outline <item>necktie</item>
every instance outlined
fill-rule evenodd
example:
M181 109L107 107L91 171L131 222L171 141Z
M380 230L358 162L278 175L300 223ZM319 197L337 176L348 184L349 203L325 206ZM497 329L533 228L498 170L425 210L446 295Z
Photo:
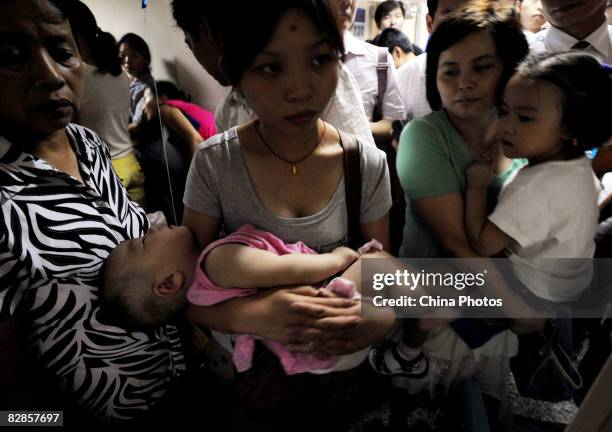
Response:
M590 43L586 41L583 40L578 42L571 47L573 49L579 50L583 50L587 49L590 45Z

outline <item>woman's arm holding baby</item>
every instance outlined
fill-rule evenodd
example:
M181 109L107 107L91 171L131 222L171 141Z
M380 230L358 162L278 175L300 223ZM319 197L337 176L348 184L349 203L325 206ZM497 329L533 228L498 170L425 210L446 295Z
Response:
M293 310L310 317L314 320L310 325L291 326L287 328L288 337L292 342L286 348L296 352L307 352L320 353L328 355L338 355L355 352L383 339L390 332L395 322L395 313L389 308L376 307L369 303L357 300L348 308L336 308L314 302L297 302L292 305ZM387 265L393 267L393 257L386 251L389 247L389 213L377 220L360 226L362 237L366 239L377 239L383 246L383 251L369 253L361 257L374 258L386 258ZM342 277L355 283L356 290L361 292L362 285L361 258L343 272ZM336 324L352 314L359 318L352 327L345 328L335 328Z
M189 319L201 326L228 333L248 333L285 343L296 341L290 337L287 331L288 327L309 327L317 324L319 318L294 310L291 306L296 303L312 303L336 311L342 311L334 319L325 321L323 333L331 337L356 325L360 318L359 312L350 307L354 305L349 299L317 297L317 290L308 286L296 287L287 286L283 289L265 290L250 296L237 298L212 306L190 306L187 314ZM219 219L202 214L186 207L184 213L183 224L191 229L195 234L200 246L204 248L217 237L219 226Z
M466 230L469 240L472 246L477 253L483 256L492 256L500 252L508 246L513 239L502 231L494 224L487 219L486 198L487 188L492 176L492 169L491 165L482 163L474 163L466 170L467 178L465 219Z
M201 248L205 248L209 244L216 239L219 233L220 226L220 222L219 218L206 215L195 211L185 206L182 224L190 229L194 233L197 242Z
M372 239L376 239L382 246L384 251L389 251L390 249L389 212L382 217L372 222L360 224L361 233L363 238L367 241Z
M190 305L186 316L197 325L222 332L237 334L251 334L263 338L275 340L283 344L303 342L303 338L293 336L289 329L298 328L312 328L323 318L300 312L291 306L297 303L314 303L326 310L344 312L334 316L334 319L325 321L325 328L321 332L331 338L338 333L355 327L360 322L359 311L354 311L354 304L351 300L343 298L331 298L317 297L317 290L309 286L285 287L277 289L263 290L253 295L235 298L212 306L200 306Z
M311 317L312 321L309 325L289 326L287 332L290 342L285 348L295 352L306 352L330 355L340 355L357 351L381 340L390 332L395 322L395 314L391 308L377 307L366 301L353 300L349 308L335 308L312 302L297 302L292 305L293 310L303 315ZM342 277L355 283L357 291L361 291L363 281L361 267L364 260L360 259L354 263L343 273ZM390 270L397 268L393 257L385 251L377 251L361 256L368 259L383 258ZM353 326L341 329L336 326L336 321L353 314L359 318Z

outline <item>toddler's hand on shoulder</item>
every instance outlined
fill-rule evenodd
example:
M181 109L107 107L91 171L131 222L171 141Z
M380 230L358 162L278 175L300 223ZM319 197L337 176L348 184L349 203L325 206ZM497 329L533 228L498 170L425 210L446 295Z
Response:
M475 162L466 169L467 184L469 188L486 189L490 182L493 174L493 165L491 164L480 162Z

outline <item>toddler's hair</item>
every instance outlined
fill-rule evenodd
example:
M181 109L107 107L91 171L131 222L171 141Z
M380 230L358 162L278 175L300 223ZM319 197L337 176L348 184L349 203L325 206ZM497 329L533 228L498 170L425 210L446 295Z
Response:
M553 85L558 89L561 96L562 110L562 125L571 138L576 139L580 151L587 150L604 144L612 134L612 122L610 116L610 105L612 101L612 82L609 69L600 64L597 59L586 53L573 51L560 53L535 55L527 58L517 69L517 73L524 77L547 82Z
M398 30L393 28L387 28L380 33L372 42L375 45L382 47L387 47L391 54L393 50L397 45L404 53L413 53L414 49L413 45L410 40L405 34Z

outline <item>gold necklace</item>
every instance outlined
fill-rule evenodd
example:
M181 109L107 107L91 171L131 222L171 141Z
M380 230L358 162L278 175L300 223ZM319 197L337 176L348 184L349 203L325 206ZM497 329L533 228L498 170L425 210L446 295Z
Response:
M319 139L310 151L306 155L299 159L294 161L289 160L283 157L274 151L268 144L263 137L259 129L260 123L258 120L255 125L255 130L258 136L261 141L265 146L273 155L287 164L291 165L291 171L293 175L296 175L297 173L296 165L311 156L312 154L320 144L325 136L326 128L326 124L327 123L323 122L323 131Z

